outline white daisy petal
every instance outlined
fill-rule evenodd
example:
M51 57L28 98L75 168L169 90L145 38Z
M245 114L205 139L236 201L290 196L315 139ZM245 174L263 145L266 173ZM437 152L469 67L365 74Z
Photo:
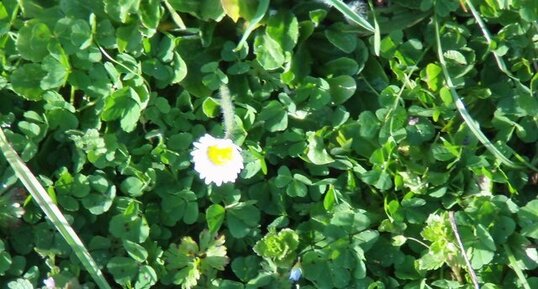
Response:
M215 138L208 134L206 134L193 144L194 148L191 154L194 164L194 168L199 174L206 184L215 183L218 187L223 183L234 182L240 172L243 168L243 159L241 155L241 148L233 143L230 139L223 139Z

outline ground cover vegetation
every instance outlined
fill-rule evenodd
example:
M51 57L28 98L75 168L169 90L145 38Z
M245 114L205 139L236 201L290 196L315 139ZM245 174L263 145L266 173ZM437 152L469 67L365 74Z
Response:
M538 169L538 0L378 0L374 1L254 0L4 0L0 4L0 147L5 157L0 157L0 288L227 288L371 288L482 288L487 289L538 288ZM232 170L220 176L218 169L230 161Z

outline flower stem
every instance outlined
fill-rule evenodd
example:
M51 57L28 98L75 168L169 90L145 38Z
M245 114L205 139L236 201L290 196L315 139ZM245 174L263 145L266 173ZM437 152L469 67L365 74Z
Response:
M224 138L230 139L232 134L234 125L234 107L231 98L229 89L224 85L222 85L219 90L220 91L221 103L220 103L222 111L223 117L223 122L225 134Z

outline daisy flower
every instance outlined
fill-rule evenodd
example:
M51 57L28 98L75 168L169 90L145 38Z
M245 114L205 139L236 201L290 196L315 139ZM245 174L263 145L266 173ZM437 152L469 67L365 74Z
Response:
M223 139L215 138L209 134L205 134L198 141L194 143L194 149L191 153L194 164L194 169L200 174L200 178L204 180L206 184L215 183L218 187L223 183L234 182L240 172L243 168L243 159L241 155L241 149L229 139Z

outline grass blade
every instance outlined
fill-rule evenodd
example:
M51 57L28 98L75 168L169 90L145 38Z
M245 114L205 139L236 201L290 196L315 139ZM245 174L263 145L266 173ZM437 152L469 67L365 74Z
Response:
M371 11L374 24L374 44L373 42L374 48L374 52L376 56L379 56L380 54L380 37L381 39L380 33L380 29L379 24L377 20L377 18L375 14L374 7L371 0L369 0L368 3Z
M260 21L262 20L268 9L270 0L260 0L257 10L253 18L249 23L247 28L237 46L234 50L239 51L246 42L247 39L250 35L255 29Z
M104 277L102 273L76 233L69 224L64 216L53 202L51 198L37 179L29 169L24 162L10 145L2 129L0 127L0 149L5 156L7 161L14 170L17 176L31 195L33 199L44 212L48 218L70 246L83 265L90 274L100 289L109 289L111 288Z
M182 30L186 30L187 28L183 21L179 15L174 9L171 5L167 0L165 0L163 1L167 9L176 25Z
M480 129L478 125L470 115L463 102L455 89L450 75L446 66L446 62L444 58L440 38L439 24L436 15L435 17L435 33L438 56L443 72L446 82L452 96L454 102L459 113L471 131L480 142L499 160L506 165L513 168L522 168L523 166L512 161L499 151L483 133ZM536 168L527 162L520 159L526 166L536 171Z
M508 257L509 263L511 268L513 269L521 283L524 289L531 289L530 285L527 280L524 274L522 269L519 265L518 262L512 252L508 245L504 242L503 247L505 250Z
M508 70L506 65L503 59L496 51L492 51L493 55L500 70L517 84L521 88L526 92L531 95L533 94L530 89L521 83L521 81L516 77ZM492 44L492 38L490 33L481 17L470 0L465 1L482 32L489 46Z
M354 22L363 28L371 32L375 32L375 30L373 26L366 20L354 11L346 4L340 0L327 0L326 2L331 5L335 7L338 10L348 19Z

